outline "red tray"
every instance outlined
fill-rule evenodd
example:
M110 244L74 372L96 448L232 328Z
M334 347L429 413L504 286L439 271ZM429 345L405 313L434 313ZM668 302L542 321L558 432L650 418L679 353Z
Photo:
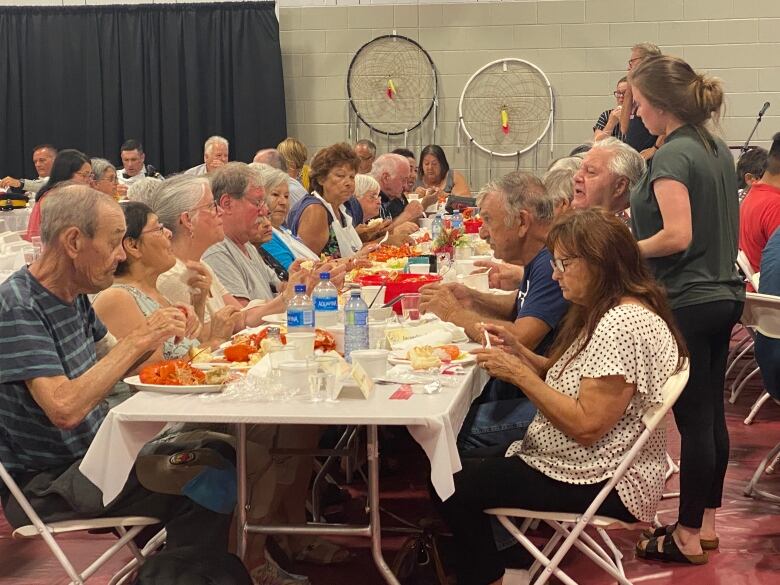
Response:
M385 284L385 288L384 303L404 293L416 293L424 285L441 281L443 277L436 275L402 274L398 274L396 278L389 280L387 276L381 275L371 275L361 276L357 278L357 282L363 286L375 286ZM396 313L401 314L401 304L399 300L393 307Z

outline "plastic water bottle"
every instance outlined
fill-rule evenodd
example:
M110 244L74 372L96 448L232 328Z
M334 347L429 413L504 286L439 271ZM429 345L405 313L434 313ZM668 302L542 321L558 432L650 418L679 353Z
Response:
M458 230L463 231L463 221L462 216L459 210L455 210L452 216L452 230Z
M443 216L440 210L435 216L432 222L431 227L431 236L433 240L436 240L443 230L444 226Z
M345 358L347 362L351 363L351 352L355 350L369 349L369 328L368 309L367 304L363 301L359 290L353 290L350 294L350 298L345 308L345 335L344 339L345 347Z
M330 281L330 272L322 272L320 275L320 281L313 290L312 295L315 325L320 328L325 328L338 324L338 291Z
M290 300L287 305L287 324L288 330L305 332L314 330L314 314L312 301L306 293L306 285L300 284L296 284L294 288L295 294Z

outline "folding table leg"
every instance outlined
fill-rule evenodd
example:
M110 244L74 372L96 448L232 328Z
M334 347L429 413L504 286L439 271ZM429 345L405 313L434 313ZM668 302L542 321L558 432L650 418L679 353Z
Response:
M246 425L242 423L236 424L236 462L237 484L237 507L236 528L237 532L236 547L237 547L236 554L242 561L245 559L246 549L247 503L246 466Z
M380 573L389 585L401 585L387 564L383 556L381 545L381 532L379 486L379 453L378 430L376 425L369 425L367 429L367 454L369 471L368 482L368 499L370 518L372 552L375 563Z

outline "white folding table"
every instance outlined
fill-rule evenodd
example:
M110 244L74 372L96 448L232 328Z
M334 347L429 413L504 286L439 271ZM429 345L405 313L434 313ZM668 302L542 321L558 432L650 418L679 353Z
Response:
M109 412L80 467L81 472L103 491L104 503L108 503L119 494L143 445L155 437L169 423L224 423L237 425L238 519L238 552L243 558L247 532L286 534L296 533L363 536L371 539L373 557L380 572L389 584L399 584L382 556L379 502L378 427L384 425L405 425L431 461L431 480L440 497L446 500L454 491L453 474L462 468L456 446L456 437L473 399L478 396L487 379L483 370L473 366L437 394L413 394L408 400L394 400L389 397L398 389L397 385L377 385L370 399L344 398L335 403L292 400L285 402L261 402L239 397L224 398L220 395L181 395L140 392ZM369 525L339 525L308 523L304 525L247 525L246 450L246 425L269 424L358 425L367 427Z

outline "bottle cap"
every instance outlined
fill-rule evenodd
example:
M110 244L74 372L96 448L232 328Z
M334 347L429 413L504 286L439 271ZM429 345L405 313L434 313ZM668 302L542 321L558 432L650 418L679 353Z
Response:
M330 272L321 272L320 275L320 280L329 280L330 278Z
M296 284L295 286L294 284L294 289L295 293L305 293L306 291L306 285L302 284Z
M361 297L361 291L359 290L353 290L351 291L350 292L350 297L352 298Z

